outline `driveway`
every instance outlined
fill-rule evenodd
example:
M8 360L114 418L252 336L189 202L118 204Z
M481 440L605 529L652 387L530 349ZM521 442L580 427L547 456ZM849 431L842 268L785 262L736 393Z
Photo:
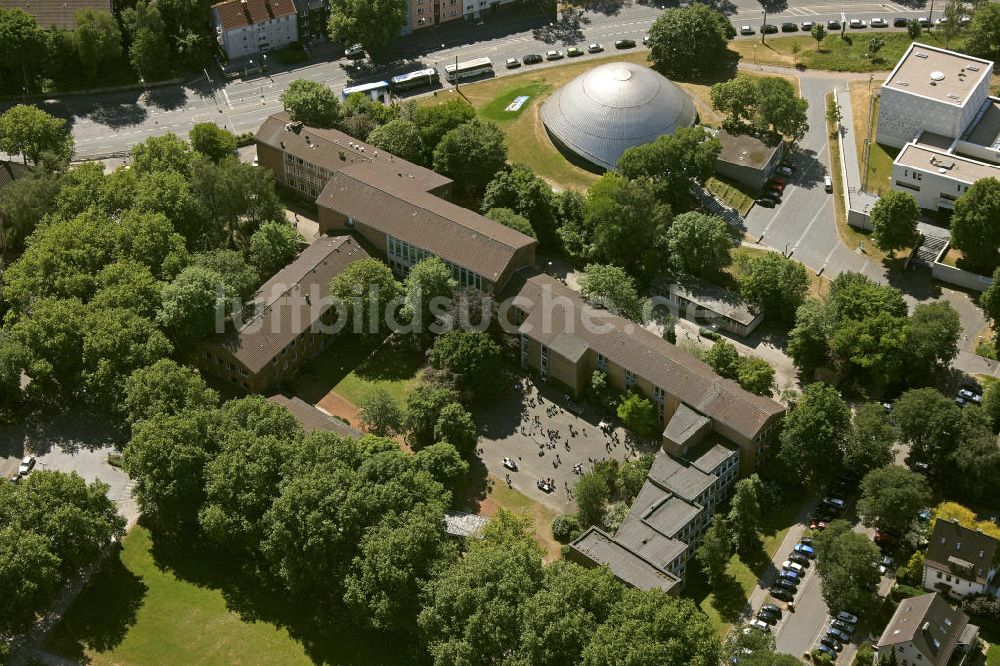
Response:
M127 474L107 462L109 454L115 452L125 441L125 434L113 427L106 416L87 413L67 413L58 415L43 423L17 424L0 427L0 470L7 479L15 472L20 458L30 453L36 457L36 470L51 470L76 473L89 483L99 479L109 486L108 495L131 527L138 519L138 510L131 494L132 484Z
M588 404L573 401L549 387L538 388L532 381L525 388L525 380L520 380L516 388L512 386L488 407L476 413L477 421L482 424L477 452L490 474L502 482L509 474L511 486L531 499L560 512L575 512L576 506L572 496L572 489L580 477L572 468L579 462L585 471L591 470L595 461L614 458L622 461L634 459L644 451L654 451L656 446L649 445L640 450L628 443L624 428L616 427L607 435L597 427L603 417ZM555 490L547 494L535 485L542 478L554 479ZM510 457L518 462L519 470L515 472L503 467L503 457ZM556 434L551 441L546 435L551 429Z

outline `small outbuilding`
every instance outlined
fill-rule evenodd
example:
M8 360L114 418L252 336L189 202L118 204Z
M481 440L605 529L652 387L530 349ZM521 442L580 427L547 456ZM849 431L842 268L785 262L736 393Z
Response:
M772 177L784 154L783 142L779 140L772 145L750 134L733 135L723 129L716 134L722 147L716 162L716 173L758 191L762 190L766 182Z

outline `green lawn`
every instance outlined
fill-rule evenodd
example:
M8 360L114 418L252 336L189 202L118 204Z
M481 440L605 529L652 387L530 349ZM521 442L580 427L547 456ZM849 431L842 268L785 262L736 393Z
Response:
M479 116L501 124L513 121L521 115L527 109L536 104L539 95L550 90L551 86L543 80L535 80L525 84L521 84L505 89L492 100L479 110ZM515 99L521 96L529 97L516 111L507 111L506 107Z
M987 666L1000 666L1000 645L995 644L991 644L986 655L986 660Z
M744 217L749 211L754 202L754 194L751 189L744 185L725 178L712 176L706 183L707 189L731 207L739 211Z
M364 630L332 611L322 619L322 627L309 616L318 609L302 607L260 589L233 566L231 559L206 550L189 538L174 546L163 544L144 527L136 527L126 536L119 554L112 556L72 606L50 636L45 648L73 661L100 664L308 664L318 661L329 663L401 663L409 656L401 654L403 641L393 641Z
M404 404L409 392L416 383L425 361L423 350L411 344L415 340L415 336L390 337L384 341L346 333L319 357L306 373L309 389L303 389L307 394L304 398L317 401L331 389L355 405L360 405L371 392L378 388L384 388L400 405Z

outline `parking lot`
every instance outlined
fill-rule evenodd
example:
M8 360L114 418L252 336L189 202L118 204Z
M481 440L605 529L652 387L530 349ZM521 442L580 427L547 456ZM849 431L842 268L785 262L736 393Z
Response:
M78 473L88 483L98 479L109 485L108 495L131 526L138 518L137 508L130 494L132 486L127 473L107 463L108 455L124 442L124 434L113 427L108 417L87 413L64 413L44 422L0 426L0 472L5 482L16 472L21 458L29 454L37 458L34 471L47 470Z
M580 475L574 471L574 465L581 464L584 472L590 470L595 461L613 458L623 461L633 459L645 451L655 451L655 444L647 444L635 449L626 439L624 428L611 428L607 435L598 427L602 417L589 405L572 400L546 386L540 392L532 382L526 388L523 382L513 386L476 417L484 425L479 441L480 457L490 474L502 482L509 476L511 486L528 497L560 512L575 512L572 489ZM553 492L545 492L536 486L539 479L553 479ZM509 470L502 465L504 456L517 462L518 471ZM550 431L555 434L551 440L548 436Z

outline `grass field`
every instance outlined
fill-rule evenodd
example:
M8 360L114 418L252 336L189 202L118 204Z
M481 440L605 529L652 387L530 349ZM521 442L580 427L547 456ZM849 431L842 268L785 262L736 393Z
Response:
M883 71L890 70L903 54L912 41L906 32L853 31L848 30L843 38L837 33L828 35L819 45L809 34L783 37L769 37L763 45L759 39L733 40L729 48L742 55L742 62L789 67L798 66L802 68L854 72ZM885 43L874 59L866 57L868 43L875 34L881 36ZM946 44L935 35L926 31L918 38L920 42L944 48ZM948 48L961 51L961 38L952 39ZM794 44L801 48L797 55L793 53Z
M986 660L987 666L1000 666L1000 645L991 644L986 655Z
M746 216L754 202L753 192L745 185L723 178L714 176L709 178L706 184L707 189L731 207L739 211L741 215Z
M422 350L410 344L412 336L392 337L383 341L376 338L347 334L317 358L301 382L300 392L307 401L316 402L331 389L355 405L360 405L369 394L378 388L385 389L399 405L403 405L409 392L418 380L420 372L426 361Z
M859 158L864 156L864 142L868 135L867 129L871 120L871 133L872 139L868 159L867 190L875 194L881 194L890 189L893 161L898 153L898 149L887 148L875 142L873 138L877 135L878 99L872 104L872 92L878 90L882 83L882 79L874 79L870 85L865 81L853 81L849 83L853 118L856 131L854 139Z
M481 504L480 511L482 515L489 516L495 513L496 508L503 508L516 513L526 514L531 517L537 543L541 546L545 554L545 560L552 561L559 558L562 546L553 538L551 530L551 523L557 514L551 509L518 491L508 487L502 479L494 479L494 483L486 498Z
M312 609L295 606L260 589L247 587L228 559L208 553L190 541L171 547L154 540L149 530L139 526L124 538L120 552L112 556L74 603L49 638L45 648L73 661L95 664L262 664L359 663L390 664L406 658L399 643L360 629L345 618L325 618L324 629L310 628Z

